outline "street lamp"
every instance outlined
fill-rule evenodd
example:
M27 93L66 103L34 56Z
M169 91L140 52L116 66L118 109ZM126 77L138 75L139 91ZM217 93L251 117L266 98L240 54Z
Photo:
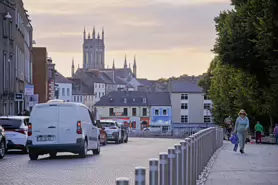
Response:
M12 17L8 11L6 15L5 14L5 19L12 19Z

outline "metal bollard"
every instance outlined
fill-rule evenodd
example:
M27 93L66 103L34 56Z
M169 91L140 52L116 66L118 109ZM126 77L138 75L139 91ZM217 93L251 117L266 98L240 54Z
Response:
M159 167L160 171L159 177L160 181L160 185L168 185L168 178L169 180L168 175L168 154L165 152L163 152L159 154L159 158L160 162L159 160L160 169Z
M189 185L186 182L188 178L188 162L187 157L188 159L187 150L187 143L185 138L185 141L181 141L180 143L181 145L181 183L179 184L184 185Z
M168 148L168 170L169 168L168 174L169 172L168 178L169 176L169 181L168 185L176 185L176 161L175 148Z
M176 185L181 185L182 183L182 164L183 166L182 160L182 156L181 145L179 144L175 144L174 147L175 147L176 161Z
M146 168L142 167L136 167L135 170L135 185L145 185L146 183Z
M157 159L150 159L149 162L149 185L158 185L159 180L158 179L158 172L159 160Z
M116 179L116 185L129 185L129 179L125 177L120 177Z
M191 161L190 159L191 167L190 171L191 173L191 181L190 185L194 185L196 184L195 177L195 155L196 157L195 152L195 138L193 135L188 137L191 139Z
M191 179L192 168L191 157L192 159L191 148L191 139L189 138L187 138L185 139L187 147L187 153L186 151L187 157L186 162L187 160L186 173L186 185L191 185L191 183L192 177Z

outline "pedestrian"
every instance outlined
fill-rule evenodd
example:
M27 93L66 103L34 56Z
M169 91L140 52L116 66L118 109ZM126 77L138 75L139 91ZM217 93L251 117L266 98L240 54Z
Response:
M249 127L249 118L247 116L247 112L246 114L245 110L241 109L239 113L238 114L239 116L236 121L235 126L235 133L237 134L239 141L240 152L243 153L244 153L245 142L246 140L247 131Z
M263 127L258 120L257 123L254 128L256 136L256 143L261 143L260 144L262 143L262 139L261 141L263 132ZM259 139L259 142L258 141Z
M234 133L230 139L231 143L234 144L234 149L232 150L236 152L238 147L239 140L237 134Z
M274 129L274 135L276 139L276 143L278 146L278 123L276 123L276 125Z

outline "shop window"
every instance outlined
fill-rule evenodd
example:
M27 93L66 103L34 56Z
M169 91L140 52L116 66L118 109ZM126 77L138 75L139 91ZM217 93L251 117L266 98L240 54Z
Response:
M109 108L109 116L113 116L114 114L114 109L113 108Z
M143 116L147 116L147 108L143 108Z
M123 111L123 116L128 116L128 108L124 108Z
M159 109L155 109L155 116L159 116L160 115L159 111L160 113Z

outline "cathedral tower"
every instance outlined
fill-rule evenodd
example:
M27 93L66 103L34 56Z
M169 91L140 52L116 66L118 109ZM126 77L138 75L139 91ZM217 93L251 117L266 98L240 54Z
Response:
M74 75L75 70L74 63L74 57L72 60L71 73L72 78Z
M87 39L86 36L86 31L84 27L84 31L83 38L84 36L83 43L83 68L86 69L104 69L105 67L105 53L104 34L104 29L102 29L102 35L101 39L99 33L96 38L95 26L91 35L89 32Z
M134 54L134 61L133 68L133 72L134 78L137 78L137 68L136 61L136 57Z

